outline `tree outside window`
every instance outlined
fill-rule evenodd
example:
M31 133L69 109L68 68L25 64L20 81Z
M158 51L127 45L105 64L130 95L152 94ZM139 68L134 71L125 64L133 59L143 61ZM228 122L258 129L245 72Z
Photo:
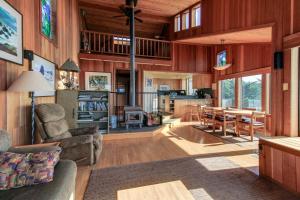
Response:
M224 107L234 107L235 105L235 79L229 79L221 81L221 106Z
M242 77L241 80L241 107L244 108L253 108L257 110L262 110L262 75L256 75L254 76Z

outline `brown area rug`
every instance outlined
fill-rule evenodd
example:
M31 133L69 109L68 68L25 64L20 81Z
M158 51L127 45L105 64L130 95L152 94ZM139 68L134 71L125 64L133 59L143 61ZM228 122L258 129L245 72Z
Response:
M283 199L294 200L299 199L277 185L270 182L257 176L245 169L241 168L224 157L212 157L208 158L188 158L139 164L117 167L96 170L92 171L87 189L84 198L86 200L117 200L117 191L132 188L180 180L191 193L195 200L206 200L210 199L217 200L256 200L260 199L269 200L279 200Z

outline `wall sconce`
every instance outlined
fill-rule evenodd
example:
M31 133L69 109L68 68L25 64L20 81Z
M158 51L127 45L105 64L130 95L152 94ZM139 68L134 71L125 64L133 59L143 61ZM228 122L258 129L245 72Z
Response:
M69 59L59 68L59 74L58 89L61 90L66 90L64 89L73 90L77 90L79 87L79 75L80 69L76 63L73 60Z

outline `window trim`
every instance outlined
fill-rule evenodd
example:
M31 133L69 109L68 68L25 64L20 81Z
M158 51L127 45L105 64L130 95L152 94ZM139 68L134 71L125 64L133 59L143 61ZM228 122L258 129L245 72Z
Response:
M191 8L191 28L195 28L203 26L202 25L202 4L200 3L196 5ZM200 8L198 9L200 9L200 14L199 25L196 24L196 9Z
M236 93L236 88L238 84L237 83L237 79L235 78L231 78L227 79L219 80L219 99L218 97L219 101L219 106L222 107L223 107L222 102L222 82L228 80L234 80L234 104L230 107L236 107L237 105L237 101L236 96L237 98Z
M264 74L257 74L255 75L243 76L238 78L238 87L239 87L237 91L238 91L238 95L239 101L238 101L239 103L238 108L243 109L253 109L255 108L245 107L241 106L244 104L242 102L243 92L242 79L248 77L254 76L258 76L260 75L261 77L261 97L260 101L261 106L261 110L256 110L258 111L267 110L263 107L265 106L264 98L265 100L264 94L265 96L264 92L265 90L264 86L265 86Z
M222 86L221 82L224 80L233 79L235 79L235 105L237 108L241 108L241 90L240 92L241 84L241 78L243 77L259 75L262 75L262 111L264 111L268 114L271 114L271 88L271 72L269 71L262 70L262 71L255 73L240 73L239 76L229 76L225 78L220 78L217 83L218 83L218 106L222 108Z
M190 22L191 24L190 20L191 16L190 15L190 11L189 9L184 11L183 11L181 15L181 29L182 31L187 30L191 29L190 28ZM183 26L184 24L185 26L185 27Z
M182 29L181 14L177 14L174 18L174 32L180 32ZM177 21L178 19L179 21L180 22ZM177 26L177 30L176 28Z

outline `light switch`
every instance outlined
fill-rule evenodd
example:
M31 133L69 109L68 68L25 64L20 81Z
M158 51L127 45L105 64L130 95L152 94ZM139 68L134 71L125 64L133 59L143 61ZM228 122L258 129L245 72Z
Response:
M288 91L289 90L289 86L288 83L283 83L283 91Z

